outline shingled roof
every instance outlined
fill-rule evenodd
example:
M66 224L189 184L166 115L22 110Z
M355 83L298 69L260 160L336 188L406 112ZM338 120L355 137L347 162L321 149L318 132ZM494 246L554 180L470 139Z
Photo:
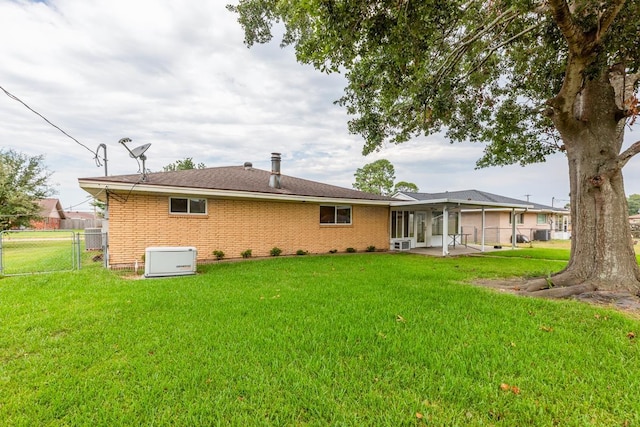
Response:
M142 191L155 188L183 188L187 194L189 189L212 190L270 195L315 197L335 199L390 201L395 200L387 197L285 175L281 175L281 188L272 188L268 183L272 172L251 167L239 166L230 166L152 173L148 173L143 182L141 174L86 178L79 178L80 187L91 192L89 188L102 184L106 185L111 184L130 185L133 191Z
M428 200L447 199L467 200L479 202L506 204L526 204L532 206L533 210L556 211L566 211L566 209L553 207L536 203L512 198L472 189L470 190L454 191L435 193L425 193L403 192L401 193L416 200L424 201Z

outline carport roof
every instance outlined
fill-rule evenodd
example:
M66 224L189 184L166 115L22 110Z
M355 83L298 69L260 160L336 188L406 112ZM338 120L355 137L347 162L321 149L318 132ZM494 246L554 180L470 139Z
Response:
M536 209L536 204L481 191L477 190L465 190L463 191L458 191L435 193L425 193L403 192L396 194L397 201L391 204L392 207L399 207L420 206L438 208L440 209L445 206L466 209L475 209L483 207L489 208L516 209Z

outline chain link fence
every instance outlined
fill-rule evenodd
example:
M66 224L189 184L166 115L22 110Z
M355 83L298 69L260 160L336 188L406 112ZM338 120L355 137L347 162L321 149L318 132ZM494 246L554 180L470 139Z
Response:
M73 231L50 230L46 231L12 231L0 231L0 275L20 275L75 270L81 268L81 234Z

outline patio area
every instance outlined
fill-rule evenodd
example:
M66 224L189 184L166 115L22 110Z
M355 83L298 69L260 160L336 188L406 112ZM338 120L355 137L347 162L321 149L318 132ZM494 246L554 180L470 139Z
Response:
M481 245L471 244L463 245L449 246L448 256L463 256L483 253ZM438 257L442 257L442 247L426 247L414 248L406 252L422 255ZM504 245L500 248L496 248L493 246L485 245L484 253L491 252L497 252L513 250L514 248L510 245Z

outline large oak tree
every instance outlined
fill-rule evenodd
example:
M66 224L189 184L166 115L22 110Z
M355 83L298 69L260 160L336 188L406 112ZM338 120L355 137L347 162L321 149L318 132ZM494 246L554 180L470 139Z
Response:
M640 55L640 1L636 0L419 0L242 0L230 10L237 12L248 45L270 41L274 24L284 23L282 46L294 45L298 60L327 72L345 72L348 83L340 102L354 118L349 122L350 130L365 137L364 154L379 149L385 141L400 143L420 134L429 134L444 130L452 141L481 141L487 144L479 166L542 162L551 152L564 151L568 160L572 222L572 250L568 267L548 280L533 281L528 289L551 297L596 290L627 290L640 293L640 271L634 257L621 169L640 151L640 140L622 151L625 127L632 124L638 113L637 95Z

